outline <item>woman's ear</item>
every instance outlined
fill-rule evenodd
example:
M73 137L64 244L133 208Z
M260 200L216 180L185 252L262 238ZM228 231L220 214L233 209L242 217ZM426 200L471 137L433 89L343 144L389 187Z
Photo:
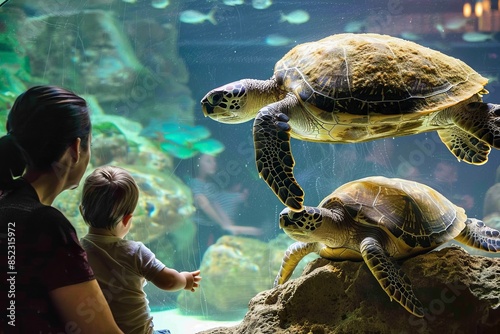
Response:
M79 162L80 158L81 144L81 140L80 138L76 138L72 144L70 145L71 153L72 158L75 159L75 164L77 164Z

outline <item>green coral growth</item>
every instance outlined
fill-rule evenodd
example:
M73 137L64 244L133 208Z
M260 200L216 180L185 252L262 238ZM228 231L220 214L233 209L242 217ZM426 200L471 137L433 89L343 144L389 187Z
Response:
M201 153L215 155L221 152L225 149L224 144L213 138L209 138L211 134L207 128L199 125L195 126L170 122L164 122L157 120L152 120L150 124L141 131L141 135L150 139L158 144L161 150L179 159L187 159Z

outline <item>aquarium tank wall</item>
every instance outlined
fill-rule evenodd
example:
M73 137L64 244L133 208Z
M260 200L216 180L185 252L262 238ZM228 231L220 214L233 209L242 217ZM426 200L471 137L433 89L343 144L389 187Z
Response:
M182 271L201 269L202 282L199 291L165 292L148 283L145 288L156 327L184 334L237 325L245 318L251 298L273 288L286 248L296 241L283 232L279 222L287 191L303 199L306 206L316 207L338 187L353 180L373 176L405 179L428 185L465 210L467 216L481 220L491 228L500 229L500 135L493 130L497 147L492 148L487 160L475 165L461 161L471 147L480 147L478 155L488 151L465 131L466 145L458 145L453 130L447 146L457 145L455 156L443 142L444 119L451 117L446 113L436 116L440 109L450 108L467 100L500 103L500 2L461 0L294 1L276 0L7 0L0 8L0 123L4 124L15 97L31 86L42 84L59 85L84 96L90 105L92 121L92 156L87 175L96 167L109 164L124 167L132 173L142 191L128 238L145 243L166 266ZM437 84L433 88L425 79L404 77L410 65L400 65L413 48L400 41L391 66L376 57L378 46L361 53L340 55L341 65L331 61L328 41L322 46L315 42L303 52L285 56L295 46L346 33L389 35L458 59L471 68L466 77L458 77L459 65L431 56L410 62L417 73L426 72ZM289 96L306 106L277 118L269 133L254 138L254 120L259 109ZM61 194L53 204L69 218L81 238L88 232L79 211L81 187ZM289 87L279 91L266 84L250 97L250 87L226 86L226 95L212 94L201 106L200 102L210 90L241 79L269 80L274 75ZM251 104L259 105L246 122L234 122L235 112ZM300 277L307 263L319 257L313 253L299 262L290 281ZM362 96L379 96L378 110L366 111ZM478 83L453 96L453 88L471 80L477 71ZM367 87L381 79L377 92L359 93L350 87ZM379 113L365 124L361 126L356 118L371 112ZM342 123L343 134L324 125L325 120ZM481 252L462 245L470 253L496 259L495 254ZM366 66L366 71L351 72L354 60ZM402 105L417 94L421 99L410 108ZM227 115L216 116L217 106L227 108ZM477 134L485 124L468 124ZM498 289L499 272L489 278ZM287 184L286 172L301 189ZM303 316L302 322L314 324L314 319ZM275 159L267 160L266 152L275 152ZM407 96L397 92L405 84ZM404 121L415 132L399 126ZM361 141L360 132L372 131ZM397 76L401 84L387 83ZM397 103L399 112L388 111ZM373 277L373 289L381 289ZM280 141L268 141L274 134ZM326 77L337 70L339 76ZM289 142L287 128L293 131Z

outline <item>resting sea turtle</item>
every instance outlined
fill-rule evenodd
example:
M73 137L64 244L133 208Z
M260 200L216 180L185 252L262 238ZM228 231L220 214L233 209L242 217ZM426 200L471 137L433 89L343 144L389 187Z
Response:
M374 176L350 182L339 187L316 207L305 206L303 211L295 212L286 207L280 214L280 227L292 238L298 241L290 246L285 253L280 270L275 281L275 285L284 283L288 280L299 261L306 255L313 252L318 253L321 257L333 260L364 260L379 283L387 294L415 316L422 317L424 312L421 304L414 294L409 280L394 261L411 257L427 252L452 239L475 248L490 252L500 251L500 232L484 225L482 221L467 217L464 210L456 206L435 190L423 184L407 180Z
M258 172L282 202L292 210L301 211L305 193L296 181L293 172L294 161L290 147L290 137L313 142L354 143L388 137L408 135L429 131L437 131L441 139L452 153L460 160L477 165L485 163L491 147L500 148L500 105L482 103L481 95L487 93L484 87L488 80L480 75L462 61L412 42L389 36L374 34L337 34L318 41L296 46L277 62L271 80L244 79L224 85L209 92L201 101L204 114L222 123L242 123L255 117L253 129Z

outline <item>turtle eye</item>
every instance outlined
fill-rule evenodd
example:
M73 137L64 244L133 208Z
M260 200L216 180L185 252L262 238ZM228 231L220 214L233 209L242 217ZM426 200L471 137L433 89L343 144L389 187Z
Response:
M239 97L241 97L245 95L246 94L246 90L244 86L242 85L233 91L234 95L234 96Z
M295 222L289 219L288 215L283 215L281 216L280 217L281 224L283 227L294 226L295 224Z
M216 92L210 96L209 102L210 104L216 106L214 105L219 105L223 98L223 94L220 92Z
M288 215L291 220L298 220L296 221L303 219L306 212L306 210L303 210L299 212L295 212L290 210L288 214Z

